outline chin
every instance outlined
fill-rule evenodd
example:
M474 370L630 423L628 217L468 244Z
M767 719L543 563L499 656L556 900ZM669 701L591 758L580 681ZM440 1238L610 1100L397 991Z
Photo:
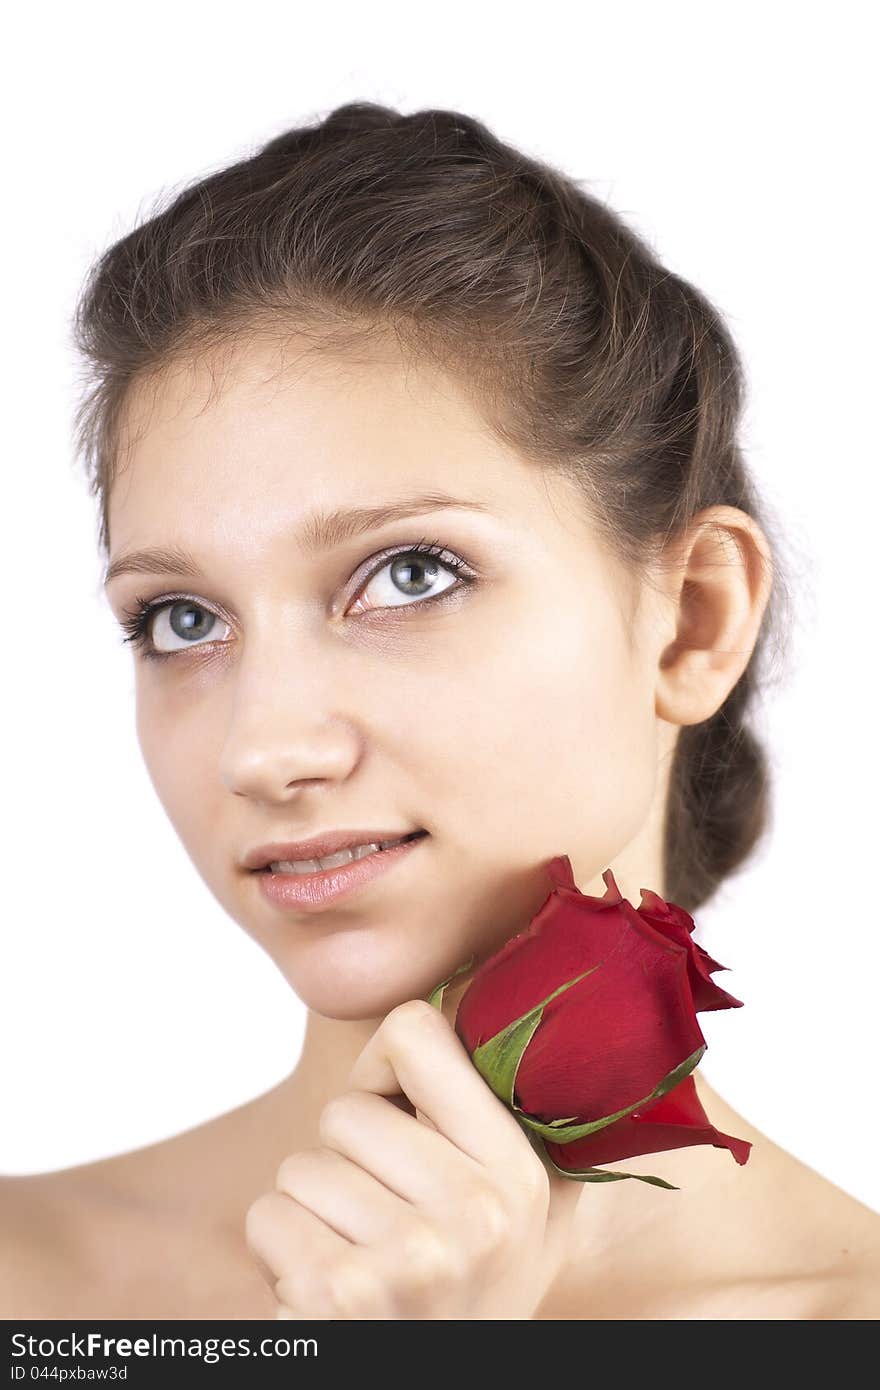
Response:
M417 998L426 999L431 990L451 972L438 968L427 976L400 970L397 977L388 969L359 971L349 958L348 965L333 969L326 966L306 975L301 969L295 973L287 971L276 961L294 993L309 1010L326 1018L341 1021L368 1021L383 1018L400 1004Z

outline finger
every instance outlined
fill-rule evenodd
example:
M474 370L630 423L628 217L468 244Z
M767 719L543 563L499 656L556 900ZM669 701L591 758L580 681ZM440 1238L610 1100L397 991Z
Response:
M276 1188L290 1197L351 1242L366 1245L390 1240L401 1227L411 1209L401 1196L358 1162L356 1153L349 1156L335 1148L297 1150L281 1163L276 1180ZM388 1103L373 1097L375 1104L384 1106ZM380 1135L379 1143L390 1142ZM370 1101L366 1095L357 1098ZM411 1126L416 1123L408 1116Z
M517 1165L530 1161L530 1144L515 1118L482 1078L446 1016L424 1000L410 1000L396 1007L385 1017L356 1060L348 1079L349 1088L389 1096L402 1091L454 1145L484 1166Z
M388 1259L381 1252L358 1246L349 1246L346 1252L335 1260L311 1267L303 1266L293 1268L276 1283L275 1293L283 1307L290 1310L290 1315L302 1318L374 1320L398 1318L392 1283L383 1267Z
M349 1091L329 1102L320 1116L320 1135L327 1152L337 1152L380 1183L394 1198L444 1217L465 1204L482 1172L478 1163L437 1130L371 1092ZM311 1206L308 1188L293 1194ZM317 1192L317 1200L326 1211L326 1197ZM387 1213L389 1217L400 1216L400 1208Z
M331 1228L312 1212L285 1194L273 1192L263 1195L251 1205L246 1216L246 1243L264 1278L271 1288L295 1266L306 1267L334 1261L352 1247L351 1242Z
M439 1006L442 1013L453 1027L459 1003L472 982L473 977L482 962L475 953L470 967L453 977L444 989Z
M366 1262L358 1252L366 1249L355 1245L285 1193L266 1193L248 1209L246 1224L247 1244L261 1272L284 1310L275 1315L296 1318L394 1318L390 1289L380 1276L379 1264Z

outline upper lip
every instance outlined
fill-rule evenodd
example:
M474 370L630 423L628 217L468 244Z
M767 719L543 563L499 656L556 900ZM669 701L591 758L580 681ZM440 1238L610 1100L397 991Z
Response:
M339 850L369 843L378 843L420 833L418 829L344 830L328 832L300 842L277 842L258 846L247 853L242 863L246 869L259 870L273 861L303 861L327 856Z

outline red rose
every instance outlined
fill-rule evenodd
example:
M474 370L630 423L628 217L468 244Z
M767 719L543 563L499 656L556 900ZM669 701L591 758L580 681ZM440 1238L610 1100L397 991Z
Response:
M638 910L621 895L609 869L603 875L607 893L601 899L578 891L567 855L549 860L548 873L555 886L530 924L476 970L458 1006L454 1028L483 1076L528 1131L542 1141L548 1158L561 1174L589 1182L634 1177L664 1187L673 1186L658 1177L599 1170L598 1164L696 1144L728 1148L740 1165L747 1161L751 1144L715 1130L704 1113L691 1075L707 1048L695 1013L742 1005L712 981L711 972L724 969L693 940L694 920L681 908L644 889ZM439 1004L448 979L432 991L431 1002Z

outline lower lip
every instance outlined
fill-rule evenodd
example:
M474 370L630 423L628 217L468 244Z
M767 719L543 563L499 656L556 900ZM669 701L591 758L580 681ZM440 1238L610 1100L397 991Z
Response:
M261 891L264 897L277 907L309 912L317 911L353 893L391 869L427 839L427 834L387 850L375 852L363 858L338 867L308 874L277 873L266 870L257 872Z

